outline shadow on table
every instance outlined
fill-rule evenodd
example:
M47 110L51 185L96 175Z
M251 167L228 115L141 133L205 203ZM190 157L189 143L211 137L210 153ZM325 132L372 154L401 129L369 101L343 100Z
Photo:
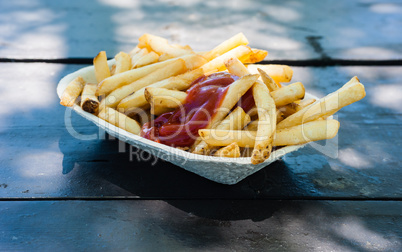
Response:
M234 185L224 185L211 181L151 155L143 154L141 161L131 153L137 153L137 149L116 139L110 140L108 134L105 140L82 141L73 148L67 143L75 140L66 132L60 140L59 148L64 155L63 162L63 172L66 176L70 176L70 186L75 195L79 194L85 196L125 196L144 199L152 199L163 200L186 212L199 216L215 219L251 219L260 220L270 217L271 213L276 210L276 206L271 206L270 201L252 201L256 199L288 199L302 196L307 194L306 190L310 190L305 183L294 178L294 174L289 170L284 161L279 160L253 174ZM194 199L207 200L204 205L200 204L194 205L187 202ZM240 200L233 204L233 200Z
M134 215L142 225L151 225L150 234L155 232L178 242L187 248L212 248L235 241L233 246L257 248L279 244L287 247L291 251L298 251L301 246L320 246L345 250L365 251L367 241L373 242L373 246L384 248L393 247L399 244L388 231L381 231L387 225L380 215L381 210L377 209L378 204L352 201L315 201L281 200L311 194L298 181L293 172L284 161L278 161L252 175L235 185L222 185L208 180L169 163L159 160L154 166L152 159L148 161L130 161L129 145L123 144L117 140L106 139L91 143L92 148L88 151L87 146L79 144L72 154L71 148L61 149L64 154L63 168L66 176L75 175L71 179L87 189L93 184L104 188L105 195L128 196L144 199L139 202L132 201L130 212L146 211L140 216ZM120 200L115 203L118 210L128 201ZM100 193L99 188L96 191L84 192L93 197ZM72 140L70 135L62 137L60 142ZM75 158L80 151L86 154L79 159ZM126 147L126 152L117 152L122 146ZM380 238L384 235L390 235L391 238ZM83 180L87 182L86 186L81 185ZM125 218L131 219L129 213ZM299 239L304 239L301 244Z

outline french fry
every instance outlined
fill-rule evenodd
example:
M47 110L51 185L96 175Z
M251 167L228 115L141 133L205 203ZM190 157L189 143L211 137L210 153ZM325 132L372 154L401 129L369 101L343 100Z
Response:
M175 56L170 54L165 53L163 54L158 57L158 61L164 61L170 59L175 58Z
M209 61L233 49L241 45L246 45L249 43L247 39L244 35L243 33L239 33L224 42L223 42L210 51L204 54L203 57Z
M142 49L137 46L135 46L129 53L130 56L132 57L133 56L141 50Z
M253 121L252 121L247 125L245 126L243 130L250 131L257 131L258 127L258 119Z
M239 130L241 129L251 121L250 116L244 112L242 108L238 106L223 120L215 127L215 129L224 130ZM200 141L195 147L193 153L202 154L206 154L210 153L211 149L204 141Z
M234 82L230 85L222 102L220 106L217 110L208 127L215 127L225 118L228 113L237 103L240 98L246 93L248 89L252 87L253 83L258 79L258 75L246 75Z
M301 100L293 102L281 107L280 107L279 111L280 110L285 118L308 106L312 104L317 100L315 99L309 99L305 100Z
M286 105L300 99L304 98L305 93L305 89L302 83L300 82L296 82L283 87L278 89L277 90L270 93L275 102L276 106L279 107Z
M276 119L279 115L279 121L281 114L275 112L275 103L273 99L269 93L269 90L264 88L265 85L260 81L257 81L253 87L253 96L258 96L258 105L261 106L264 104L264 106L259 108L255 107L251 109L248 113L251 116L255 116L258 114L258 118L264 118L261 122L261 131L265 127L265 131L267 131L268 127L275 129ZM250 73L244 65L239 59L235 58L231 58L224 63L230 73L234 74L238 76L243 76ZM270 144L266 144L272 141L271 135L266 135L265 143L262 142L258 143L258 147L253 152L253 163L258 162L257 160L262 160L261 153L268 156L272 148ZM267 116L267 111L263 111L269 107L270 111L271 122L267 121L269 119ZM262 145L265 144L266 148L263 150ZM260 134L265 136L266 133L260 132ZM256 97L254 97L255 103L257 104ZM256 94L261 91L260 95ZM274 130L269 134L273 134Z
M206 128L215 128L226 116L231 109L237 104L238 100L242 97L258 78L258 75L245 75L230 85L222 102L220 106L217 110L214 116L209 123ZM195 149L202 139L197 139L191 148L195 154L196 153L202 150Z
M169 108L176 108L183 104L185 101L187 96L186 92L179 91L162 88L146 87L144 93L145 97L148 102L150 103L151 107L151 108L156 105L157 106Z
M165 54L165 53L172 56L173 58L193 53L193 52L190 47L190 49L179 48L180 47L170 45L167 40L161 37L149 34L144 34L139 38L139 42L138 46L141 48L146 48L150 49L154 51L160 55Z
M244 127L244 130L251 131L257 131L258 129L258 118L257 120L251 121L248 125ZM282 117L281 116L280 111L277 110L276 113L277 122L281 120L284 120L280 118Z
M116 68L116 64L113 64L110 69L110 72L111 76L115 74Z
M186 67L189 70L193 70L202 66L207 63L207 60L203 57L199 55L193 54L189 55L185 55L177 58L183 59L185 61ZM175 59L171 59L170 61L171 61ZM164 62L166 62L165 60Z
M296 108L296 112L314 103L315 101L316 103L316 99L312 98L311 99L303 100L295 101L294 104L295 102L298 106Z
M224 61L224 63L226 68L228 69L229 73L233 74L240 77L245 75L250 74L248 70L241 61L237 58L229 58Z
M273 99L269 93L267 86L259 82L255 82L253 86L253 95L257 109L258 113L258 126L256 138L254 148L251 159L252 164L256 164L260 163L269 158L270 154L272 150L272 142L274 137L276 126L276 108L275 103Z
M158 54L152 51L147 54L141 57L137 60L135 62L133 66L132 64L132 69L141 67L158 62L159 56Z
M85 111L90 113L95 114L98 112L99 105L99 101L97 96L95 96L96 91L97 87L97 84L93 83L87 83L84 87L82 92L81 99L81 108Z
M151 106L150 113L153 115L158 116L164 113L170 112L175 110L175 108L171 108L162 106L160 106L154 105L156 106Z
M105 51L102 51L93 59L93 63L95 71L95 76L98 83L111 76L109 66L108 66L106 53Z
M134 82L116 89L112 92L104 99L101 102L101 109L105 106L112 107L116 107L120 102L124 98L140 89L162 80L170 77L176 75L183 73L187 70L183 59L178 59L163 67L158 69L151 74L149 74L138 80Z
M85 83L84 79L80 76L79 76L73 80L68 84L61 97L60 104L64 106L70 107L73 106L76 100L81 93L85 84Z
M276 111L276 116L277 120L276 118L276 123L278 123L282 121L285 117L283 113L284 112L282 112L279 110Z
M279 89L279 87L277 83L263 70L261 68L257 68L258 72L259 72L263 82L268 88L270 92L275 91L275 90Z
M188 45L173 44L171 44L172 47L188 50L192 50L192 48Z
M131 83L157 70L166 66L170 65L172 61L164 61L166 62L161 62L139 68L130 70L119 74L117 74L105 79L101 82L98 85L97 95L99 96L108 94L114 90L118 88Z
M240 157L240 149L236 142L231 144L218 150L214 153L214 156L223 157L237 158Z
M122 129L134 134L138 135L141 131L141 127L139 123L133 119L111 108L107 107L105 107L100 113L99 111L98 117Z
M216 129L234 130L238 130L241 129L251 121L250 116L246 113L244 111L241 107L237 106L231 113L225 117L225 119L220 122L215 128Z
M264 85L260 80L253 84L253 95L256 106L255 110L250 111L250 115L253 111L257 111L258 115L257 139L255 143L251 158L252 164L258 164L269 158L272 148L272 142L275 132L278 115L280 120L282 115L280 113L276 114L276 103L270 94L267 85ZM232 58L224 63L230 73L240 76L242 76L248 73L248 69L237 59ZM265 76L265 80L268 81L274 82L270 77ZM276 85L271 84L271 87L277 90ZM290 96L289 92L282 92Z
M250 53L251 53L251 49L247 46L241 45L217 57L205 64L201 67L204 71L207 74L225 69L225 65L224 63L227 59L234 58L241 58Z
M187 70L192 70L198 68L204 64L205 64L206 60L202 57L198 55L186 55L181 57L180 57L161 62L156 63L139 68L133 69L106 79L99 84L98 83L98 87L97 96L101 95L108 94L112 91L118 88L131 83L159 69L170 65L180 59L184 60L185 66Z
M194 81L219 71L227 70L232 74L236 75L240 78L229 85L223 98L208 119L208 124L202 122L204 129L198 130L199 136L192 146L184 147L184 150L199 154L236 158L241 156L250 158L252 164L260 164L270 157L273 146L282 146L303 144L313 141L332 138L338 133L339 122L328 118L343 107L362 99L365 95L364 87L356 76L336 91L317 101L310 99L304 100L305 90L303 84L298 82L282 86L281 83L290 82L293 76L293 70L287 65L263 65L254 63L264 60L268 53L264 50L249 47L247 38L240 32L209 51L195 53L189 45L170 44L167 39L150 34L140 36L138 45L129 53L119 52L115 57L115 63L109 68L105 51L102 51L95 57L93 62L97 84L85 83L81 76L69 83L62 95L60 103L65 106L73 106L81 93L81 106L84 111L96 114L102 119L122 129L135 134L140 134L142 124L149 122L159 115L177 109L187 102L188 95L185 91L193 85ZM255 106L246 113L238 104L240 99L248 90L252 92ZM162 131L160 136L173 133L178 125L173 125L169 130ZM249 150L249 154L241 153L241 151ZM100 104L97 96L103 97Z
M336 136L340 123L336 120L321 120L319 121L313 121L300 125L276 131L275 137L272 143L273 146L283 146L304 144L309 142L327 139L330 139ZM256 131L232 130L200 129L199 132L200 137L208 144L212 146L226 146L232 143L237 143L239 147L247 147L254 146L257 133Z
M129 70L131 69L131 59L130 55L124 52L119 52L115 57L115 64L116 68L115 69L114 74L118 74Z
M285 119L277 125L277 129L281 129L298 125L308 122L313 121L319 118L327 116L332 114L344 107L362 99L366 95L364 87L358 80L355 76L350 82L346 83L343 87L332 93L322 98L313 104L293 114Z
M254 63L259 62L265 59L265 58L268 54L268 52L267 51L258 49L252 48L252 52L246 56L241 59L242 61L243 62L248 64L250 63Z
M284 82L290 82L292 78L293 74L293 71L289 66L285 65L267 64L269 65L249 64L247 67L249 71L251 74L255 74L259 73L258 68L262 69L265 72L277 83Z
M169 89L184 90L188 89L195 80L203 76L203 69L194 69L196 70L189 71L183 74L177 76L171 77L168 79L163 80L150 85L147 87L164 88ZM146 99L144 95L145 88L143 88L128 96L121 101L117 107L118 110L123 109L121 110L128 111L133 108L145 106L147 103Z
M297 109L299 105L297 103L293 102L291 103L290 103L286 105L279 108L280 112L282 112L283 116L286 117L287 117L295 113L296 111L297 113Z
M133 69L135 65L136 65L138 60L144 56L150 53L150 51L146 48L137 48L139 49L134 52L130 53L131 57L131 65ZM159 55L158 56L159 58Z

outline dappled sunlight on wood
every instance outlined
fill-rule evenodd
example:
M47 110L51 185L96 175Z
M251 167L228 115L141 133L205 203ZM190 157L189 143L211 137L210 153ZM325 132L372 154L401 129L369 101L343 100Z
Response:
M370 90L371 96L370 101L375 105L381 107L390 109L402 113L402 83L397 83L399 84L394 84L380 85L376 87L374 87Z
M13 81L8 73L10 71L9 67L4 67L0 68L0 82L7 85L0 85L0 100L4 101L7 100L7 105L0 107L0 115L2 118L0 125L1 126L7 125L7 118L6 116L18 113L24 113L29 116L30 110L41 108L47 108L58 101L57 95L55 92L55 83L57 83L59 78L58 73L63 69L63 65L52 65L50 68L47 64L39 63L26 68L23 64L18 64L14 65L25 69L20 72L19 78L25 81Z
M339 150L339 155L338 157L341 162L346 165L359 169L371 168L373 167L372 165L364 154L360 153L355 150L350 148L345 148L347 149L343 149Z

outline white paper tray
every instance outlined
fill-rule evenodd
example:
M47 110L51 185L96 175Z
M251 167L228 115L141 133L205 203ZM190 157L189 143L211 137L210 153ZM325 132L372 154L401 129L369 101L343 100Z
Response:
M194 154L168 146L161 144L152 141L130 133L118 128L111 124L93 115L82 110L80 106L75 105L71 108L86 119L91 121L111 135L133 146L150 153L161 159L172 163L186 170L194 173L213 181L224 184L234 184L265 167L288 153L295 151L305 145L288 146L272 152L270 158L264 162L257 165L252 165L250 157L242 158L230 158L207 156ZM69 82L78 76L82 76L88 82L96 83L93 66L88 66L66 76L60 81L57 87L57 94L60 97ZM318 98L310 94L306 93L305 98ZM109 60L109 65L113 64L115 60Z

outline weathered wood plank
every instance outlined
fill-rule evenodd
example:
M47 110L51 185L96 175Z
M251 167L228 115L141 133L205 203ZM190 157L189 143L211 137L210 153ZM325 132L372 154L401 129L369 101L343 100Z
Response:
M134 1L118 2L109 0L101 1L86 1L72 0L61 3L49 0L36 1L2 1L0 5L0 58L53 58L94 57L100 50L106 50L111 57L121 50L129 51L137 42L138 37L144 33L154 33L165 37L174 43L189 44L197 50L208 50L238 32L244 32L250 40L252 46L268 50L270 59L300 59L323 58L360 59L401 59L402 53L401 34L402 6L400 1L354 1L342 0L334 2L329 0L318 2L314 0L296 2L292 1L250 1L222 2L194 0L190 1Z
M3 103L0 112L0 197L82 197L125 196L147 198L251 198L350 197L371 198L380 197L401 198L402 193L400 185L401 167L401 102L401 67L354 67L294 68L294 80L303 82L308 90L319 96L335 90L356 73L367 88L367 98L343 110L337 116L342 125L337 139L308 147L290 155L233 186L224 186L207 180L168 163L154 158L116 140L110 140L92 124L73 113L70 118L67 110L60 105L55 91L58 80L63 76L82 67L75 65L49 64L0 64L0 99ZM72 129L87 138L93 136L92 141L72 136Z
M198 251L202 250L215 251L227 250L232 251L310 251L314 250L325 251L399 251L402 247L402 229L401 202L295 201L263 201L259 200L233 201L139 201L80 201L0 202L0 247L2 251L19 250L63 251L82 250L90 251L97 250L120 250L155 251L161 248L166 251Z

